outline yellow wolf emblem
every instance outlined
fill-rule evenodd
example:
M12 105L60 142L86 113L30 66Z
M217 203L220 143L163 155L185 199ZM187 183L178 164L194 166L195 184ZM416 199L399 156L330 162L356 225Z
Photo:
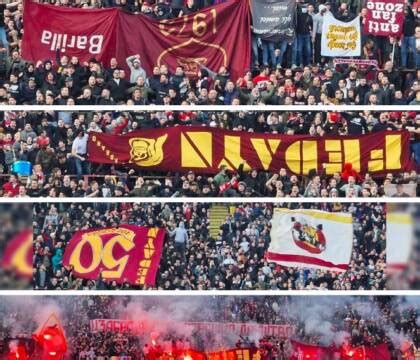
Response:
M129 140L129 143L131 148L130 153L131 161L135 163L139 166L147 167L159 165L163 161L164 155L163 150L163 146L166 140L168 135L166 134L156 139L144 138L133 138Z

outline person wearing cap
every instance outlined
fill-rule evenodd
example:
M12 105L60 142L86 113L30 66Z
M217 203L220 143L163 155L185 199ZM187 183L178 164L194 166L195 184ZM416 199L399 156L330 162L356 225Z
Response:
M64 86L61 90L65 88L67 88L68 89L67 96L76 97L80 94L80 89L75 84L74 80L71 76L67 76L64 80ZM63 105L65 105L64 103Z
M141 66L141 62L139 53L135 55L133 55L126 58L126 62L131 72L130 75L130 82L131 84L135 84L137 80L138 77L142 77L144 79L148 78L147 77L146 72Z

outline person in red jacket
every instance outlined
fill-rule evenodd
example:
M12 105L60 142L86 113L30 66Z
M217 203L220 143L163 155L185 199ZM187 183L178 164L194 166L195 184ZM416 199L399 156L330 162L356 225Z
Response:
M357 183L359 183L363 181L363 179L358 172L354 169L353 168L351 163L345 163L343 172L341 174L341 178L346 182L347 182L349 177L352 176L355 178Z
M2 188L3 190L4 196L15 197L18 195L19 191L19 183L17 178L14 174L9 177L9 181L4 184Z

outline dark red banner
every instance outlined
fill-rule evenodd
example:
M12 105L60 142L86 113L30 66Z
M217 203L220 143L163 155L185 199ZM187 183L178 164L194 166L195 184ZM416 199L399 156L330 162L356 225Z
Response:
M43 5L28 1L24 1L24 22L25 26L22 44L22 55L25 60L36 62L49 59L55 61L56 57L56 50L60 49L60 55L77 56L82 63L92 58L103 61L108 64L110 59L116 55L116 35L119 9L80 9Z
M128 282L134 285L154 285L157 272L162 252L165 230L157 228L141 227L130 225L122 225L117 228L109 228L86 230L75 233L65 251L63 262L64 266L72 266L74 273L77 277L96 280L101 275L103 279L114 280L118 283Z
M374 346L366 346L352 347L345 344L340 347L332 346L326 347L318 345L308 344L302 343L297 341L291 340L292 352L291 360L298 360L302 359L315 360L338 359L345 360L391 360L391 356L388 347L385 343Z
M33 274L33 238L32 229L28 229L20 232L7 243L3 256L1 260L1 265L3 269L14 271L16 274L25 278L31 279Z
M207 360L206 354L192 349L180 350L175 349L169 352L164 350L160 345L155 345L157 346L150 347L148 353L144 355L146 360L176 360L180 359L189 360Z
M159 21L154 20L142 15L132 15L124 13L120 13L117 47L118 58L123 59L129 55L140 54L143 63L148 74L152 72L152 66L167 64L172 72L179 65L183 66L188 75L196 76L200 65L204 65L216 73L222 65L228 67L234 79L242 75L245 69L249 68L250 50L250 12L248 0L236 0L227 2L204 9L199 12L174 19Z
M291 340L292 352L292 356L291 354L290 360L298 360L303 359L314 360L318 360L333 359L334 353L334 349L330 347L326 347L315 345L302 343L297 341Z
M296 175L305 174L314 169L320 170L324 168L327 174L342 172L344 163L351 163L356 171L375 175L409 170L411 165L410 158L409 133L405 131L397 132L383 132L360 136L332 137L291 136L230 131L220 129L197 127L172 127L174 128L153 129L130 133L125 135L113 135L101 133L90 133L88 145L89 160L96 163L123 164L154 170L171 171L195 170L201 173L215 174L223 165L232 170L236 170L242 164L245 171L252 168L277 172L281 168L285 168Z
M404 8L405 0L368 0L366 4L367 12L365 19L364 28L365 33L382 36L400 36L403 30L404 14Z
M22 49L23 59L34 61L49 59L55 59L57 47L63 55L78 56L81 61L86 61L93 57L106 63L113 57L117 58L120 65L126 69L126 57L139 53L144 69L150 75L154 66L167 65L172 73L178 65L182 65L187 75L196 76L201 64L216 72L222 66L226 66L234 79L242 75L245 69L249 68L250 50L250 8L247 0L232 0L179 18L158 21L142 14L129 14L117 9L101 10L73 9L37 4L26 1L24 14L25 28Z

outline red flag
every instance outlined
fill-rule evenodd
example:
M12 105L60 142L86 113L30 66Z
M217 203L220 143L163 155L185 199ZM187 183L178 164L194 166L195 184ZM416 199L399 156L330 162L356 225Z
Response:
M308 344L302 343L291 339L291 343L293 350L290 360L324 360L329 358L333 355L333 351L331 348Z
M29 355L28 353L25 345L16 341L9 343L9 351L7 355L6 356L6 360L25 360L29 359Z
M218 73L220 66L226 66L235 80L249 67L251 35L250 30L250 8L247 0L232 0L174 19L157 21L143 14L129 14L117 9L76 9L42 5L26 1L24 13L25 28L22 47L22 53L25 60L37 61L41 59L55 59L57 49L63 54L70 56L78 56L81 61L87 61L92 57L108 63L111 57L117 57L119 65L127 68L126 57L140 53L142 65L149 75L155 65L167 64L172 73L178 65L182 65L187 75L196 76L201 64Z
M250 52L250 9L248 0L232 0L203 9L196 13L178 18L167 20L157 21L143 15L132 15L121 12L118 31L119 39L117 46L118 59L124 60L128 55L140 54L145 70L150 74L153 66L168 65L172 73L178 65L183 67L188 76L196 76L201 64L218 73L220 66L228 67L233 79L240 77L249 66Z
M21 276L29 279L32 277L33 269L33 263L32 265L33 257L33 236L31 228L26 230L22 231L9 241L6 246L4 254L1 260L1 266L6 269L12 270L17 274Z
M364 32L378 36L393 36L398 37L403 33L404 11L405 0L368 0L366 5L367 11L364 21Z
M370 347L366 346L352 347L344 347L343 345L341 359L344 360L391 360L391 355L386 344L383 343L376 346Z
M67 342L65 334L58 317L53 313L47 320L33 335L33 337L41 349L42 355L42 360L62 359L65 354L67 350Z
M116 47L116 31L119 9L80 9L43 5L27 0L24 4L24 15L25 29L22 41L22 55L25 60L36 62L40 60L55 60L57 48L60 55L77 56L81 62L87 61L92 58L108 63L111 58L115 57Z
M72 266L74 274L80 278L93 279L98 279L100 275L107 280L114 280L118 283L128 282L134 285L154 285L157 271L161 257L165 233L165 229L142 227L131 225L122 225L118 227L111 227L100 229L91 229L75 233L65 250L63 261L63 266Z

